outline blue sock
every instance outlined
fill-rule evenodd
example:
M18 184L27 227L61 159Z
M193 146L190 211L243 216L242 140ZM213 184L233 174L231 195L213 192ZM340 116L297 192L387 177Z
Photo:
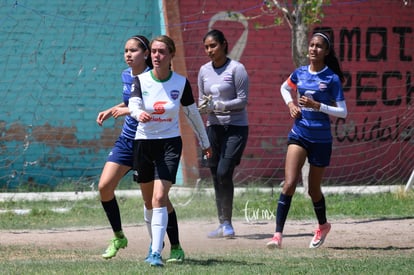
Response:
M317 217L318 223L321 225L325 224L327 222L326 213L326 206L324 196L322 196L322 198L320 201L313 203L314 211Z
M279 198L276 216L276 232L278 232L282 233L284 228L284 227L291 204L292 196L288 196L281 193Z

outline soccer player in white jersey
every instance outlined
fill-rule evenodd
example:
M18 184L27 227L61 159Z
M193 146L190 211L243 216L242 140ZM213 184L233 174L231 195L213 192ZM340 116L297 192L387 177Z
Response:
M325 200L321 188L321 184L325 168L329 165L332 149L332 136L329 116L345 118L347 114L347 110L342 85L344 81L344 76L329 37L323 33L313 34L308 47L310 65L298 67L281 86L281 94L289 110L290 115L294 120L293 126L288 135L288 145L285 163L285 183L279 198L276 216L276 229L272 239L267 244L268 249L281 248L282 242L282 234L289 210L292 198L295 192L296 185L300 177L301 169L307 157L310 165L309 172L309 192L318 222L318 226L310 243L309 248L317 248L321 246L330 230L331 226L327 221ZM297 94L297 105L293 100L292 93Z
M129 242L123 232L119 207L115 195L115 190L123 176L127 174L131 169L133 164L133 143L138 122L130 116L128 105L131 92L131 87L134 77L152 68L152 62L150 57L149 42L145 36L139 35L135 35L128 39L125 44L124 53L124 59L129 67L122 72L123 92L123 102L99 113L96 120L98 125L102 126L103 122L111 117L117 118L125 115L122 131L115 143L108 156L99 181L98 187L103 208L114 233L114 238L112 238L108 247L101 257L109 259L115 256L120 248L125 248ZM177 219L175 211L170 201L168 199L168 211L169 215L167 231L171 245L171 254L168 261L172 262L177 261L182 261L184 258L184 252L180 246ZM150 202L144 205L144 221L151 221L148 217L152 215L152 206ZM150 224L146 223L150 233Z
M179 111L181 106L186 117L198 139L203 152L207 157L211 157L211 147L203 123L202 119L196 106L189 81L183 76L171 71L171 61L175 54L176 50L174 42L170 37L163 35L152 40L150 44L151 57L154 68L148 72L138 75L134 80L129 105L129 109L132 117L139 121L133 146L134 150L134 162L135 178L143 190L143 199L145 203L152 202L153 212L151 223L152 236L151 255L147 261L152 266L163 266L161 254L168 221L167 203L169 190L176 181L176 176L182 152L182 142L179 125Z

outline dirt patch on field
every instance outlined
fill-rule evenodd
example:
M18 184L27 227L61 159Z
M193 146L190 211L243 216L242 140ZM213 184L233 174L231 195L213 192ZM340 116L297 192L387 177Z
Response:
M414 254L414 217L398 219L348 220L331 220L332 228L323 247L332 249L347 250L393 251L404 253ZM255 249L266 249L265 244L271 237L275 227L274 221L251 223L244 221L235 221L234 226L236 233L236 237L232 239L209 239L205 236L218 225L212 221L179 221L181 243L187 255L202 253L211 254L220 251L219 253ZM112 236L110 228L89 228L69 228L53 230L0 231L0 246L25 246L36 247L53 250L95 250L99 252L105 249L108 241ZM315 226L315 221L288 221L285 227L283 243L283 248L307 248L312 237ZM147 252L149 241L147 230L143 225L125 225L124 229L129 241L128 247L118 253L120 255L131 256L144 258ZM163 254L167 254L169 250L169 243L166 237L166 245Z

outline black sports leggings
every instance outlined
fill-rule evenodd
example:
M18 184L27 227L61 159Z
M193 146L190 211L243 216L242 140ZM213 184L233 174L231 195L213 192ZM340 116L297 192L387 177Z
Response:
M208 135L213 151L213 156L208 161L212 176L215 190L217 211L220 223L227 221L231 223L234 191L233 176L235 168L240 162L244 150L247 142L248 134L248 126L218 125L212 125L207 128Z
M220 224L221 224L225 221L231 223L232 217L233 200L234 194L233 174L235 166L231 159L221 159L218 167L212 167L210 168L212 175L214 185L216 201L216 205Z

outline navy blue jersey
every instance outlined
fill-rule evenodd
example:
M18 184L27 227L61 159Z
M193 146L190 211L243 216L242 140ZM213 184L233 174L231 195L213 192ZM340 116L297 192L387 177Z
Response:
M123 101L126 106L130 105L129 104L129 100L131 95L131 87L135 76L131 74L133 73L131 68L128 68L123 71L121 75L123 84ZM136 132L138 124L138 121L133 118L130 116L125 116L124 122L121 134L121 136L134 140ZM149 71L148 67L145 71Z
M303 66L298 68L292 73L287 82L289 86L298 91L298 97L306 96L326 105L335 106L336 102L345 100L340 79L332 70L327 67L318 72L312 72L309 70L309 66ZM301 108L301 117L295 120L295 121L292 131L312 143L327 143L332 142L332 138L329 115L311 108L302 107Z

